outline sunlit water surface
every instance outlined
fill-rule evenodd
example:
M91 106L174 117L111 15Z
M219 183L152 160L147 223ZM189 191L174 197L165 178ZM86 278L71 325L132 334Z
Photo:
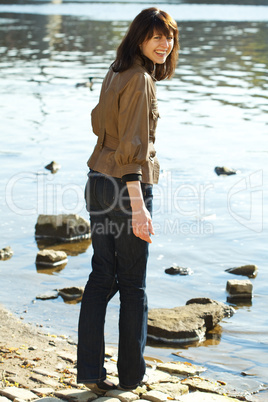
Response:
M151 345L146 352L166 360L177 358L170 353L180 351L182 359L206 365L209 369L207 376L223 378L244 390L256 390L267 381L268 369L267 213L268 99L268 22L255 19L227 21L215 21L203 10L199 21L181 20L176 9L181 45L180 59L174 79L158 83L158 95L161 118L158 126L156 147L162 170L159 185L155 186L154 216L155 234L150 250L147 285L150 308L180 306L193 297L208 297L226 303L226 281L237 278L226 273L225 269L246 264L255 264L260 268L257 277L252 279L254 296L252 302L235 306L236 314L231 318L225 319L207 341L200 344L169 348ZM1 279L1 302L27 321L41 324L51 333L64 333L76 340L80 304L66 304L62 300L34 301L38 294L68 286L84 286L90 272L91 246L87 244L81 252L73 252L62 271L36 271L35 260L38 248L33 234L38 214L77 213L87 218L82 195L87 173L86 162L96 141L90 129L90 111L97 102L102 80L115 55L115 50L129 23L144 5L131 3L131 12L123 18L105 4L97 4L100 15L110 15L103 20L74 12L75 5L66 13L53 15L48 12L38 12L38 4L32 11L24 5L10 12L0 7L0 98L1 120L0 176L1 248L10 245L15 254L9 261L0 261ZM118 297L109 304L106 326L106 342L117 344ZM169 276L163 271L174 263L194 270L191 276ZM214 166L227 166L238 170L238 175L217 177ZM54 159L62 168L54 176L43 167ZM87 81L89 76L94 77L93 91L83 87L75 88L76 83ZM241 372L248 372L253 377L241 377ZM172 5L165 3L167 12Z

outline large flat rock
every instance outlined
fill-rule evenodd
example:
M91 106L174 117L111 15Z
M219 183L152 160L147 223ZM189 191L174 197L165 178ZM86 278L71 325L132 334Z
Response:
M206 298L201 299L192 299L187 302L185 306L169 309L163 308L150 310L148 316L148 338L151 339L167 343L182 343L200 341L205 338L206 332L213 328L225 317L231 317L234 313L234 309L231 307L219 302Z

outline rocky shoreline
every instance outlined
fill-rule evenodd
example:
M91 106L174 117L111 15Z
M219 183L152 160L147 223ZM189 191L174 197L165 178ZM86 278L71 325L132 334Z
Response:
M184 402L219 402L254 401L267 400L262 398L261 393L256 395L241 395L234 389L230 389L224 381L212 381L200 376L207 368L185 362L172 361L165 364L155 357L146 357L147 367L144 385L131 392L118 390L110 391L103 395L99 395L88 389L83 385L76 383L76 344L65 336L58 336L54 334L44 334L39 328L25 323L0 306L0 370L1 374L0 389L0 402L7 402L11 400L16 402L29 401L59 402L60 401L87 402L98 399L98 402L111 401L131 402L138 399L156 402L172 400ZM117 356L116 348L107 347L105 363L108 374L108 378L116 384L118 383L116 364Z

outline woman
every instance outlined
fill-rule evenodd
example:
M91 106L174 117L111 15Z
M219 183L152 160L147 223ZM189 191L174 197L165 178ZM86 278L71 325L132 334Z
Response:
M80 312L78 340L78 382L86 384L90 388L102 392L116 387L106 379L106 371L104 367L104 325L107 303L119 289L120 296L118 367L119 385L121 389L134 389L140 384L145 373L145 362L143 356L147 333L147 299L145 291L146 269L148 254L148 246L151 241L150 235L154 234L151 217L152 211L152 184L158 182L159 166L154 148L156 124L159 116L156 96L155 81L171 77L175 70L179 48L177 23L166 13L156 8L150 8L143 11L135 18L117 51L117 56L104 79L98 104L92 112L92 123L93 131L98 137L96 146L88 162L90 170L85 195L91 223L93 253L91 273L85 289Z

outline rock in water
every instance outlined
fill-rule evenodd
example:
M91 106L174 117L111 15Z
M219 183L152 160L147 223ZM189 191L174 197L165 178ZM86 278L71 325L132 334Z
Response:
M172 267L165 269L165 273L172 275L189 275L193 274L193 272L190 268L186 267L172 266L174 267Z
M53 161L44 167L46 168L44 169L50 170L53 174L57 172L61 167L62 166L57 163L58 162Z
M225 317L229 317L233 315L235 311L232 307L216 301L206 298L202 299L192 299L188 301L186 306L178 307L171 309L153 309L149 311L148 318L148 339L151 339L166 343L182 343L200 341L205 338L206 332L210 330L214 327Z
M253 286L250 280L228 280L227 282L226 289L229 294L229 296L227 299L228 302L246 300L251 300L252 298L252 294Z
M0 250L0 260L6 260L10 259L13 255L13 251L10 246L6 247Z
M71 241L83 239L90 237L90 223L86 220L78 215L74 214L61 214L59 215L39 215L35 228L35 235L36 239L45 238L53 239L57 241Z
M80 301L83 295L84 289L83 287L71 287L69 288L64 288L59 290L58 293L65 301L71 301L75 300Z
M232 175L237 173L237 171L233 169L229 169L228 167L215 167L215 169L214 169L217 175Z
M38 252L36 258L36 263L37 265L50 266L52 267L66 263L67 263L67 255L65 252L61 251L49 250L45 249L43 250Z
M245 265L243 266L230 268L225 270L227 272L238 275L249 276L247 277L255 278L257 275L258 267L255 265Z

